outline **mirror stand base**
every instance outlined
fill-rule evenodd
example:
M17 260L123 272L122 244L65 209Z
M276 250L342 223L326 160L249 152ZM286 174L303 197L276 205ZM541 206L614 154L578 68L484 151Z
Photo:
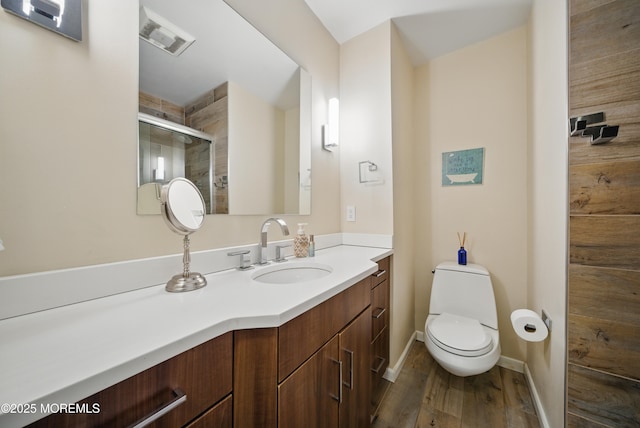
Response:
M207 283L205 278L201 274L197 273L191 273L187 276L181 274L173 276L171 280L167 284L165 288L167 292L183 292L195 290L204 287Z

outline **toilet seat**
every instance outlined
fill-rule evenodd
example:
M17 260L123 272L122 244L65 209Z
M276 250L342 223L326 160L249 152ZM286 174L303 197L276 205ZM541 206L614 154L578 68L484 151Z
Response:
M492 338L485 330L478 320L457 315L443 313L427 324L427 335L438 347L448 352L458 355L468 357L474 357L487 354L493 348Z

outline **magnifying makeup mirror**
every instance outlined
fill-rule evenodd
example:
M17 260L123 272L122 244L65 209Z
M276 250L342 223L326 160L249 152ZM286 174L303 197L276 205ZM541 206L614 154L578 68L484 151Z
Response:
M195 290L206 286L206 280L200 273L190 272L190 234L198 230L203 224L206 211L204 199L196 186L190 181L184 178L175 178L161 188L161 213L166 223L172 231L184 236L183 273L173 276L166 286L166 290L170 292L181 292Z

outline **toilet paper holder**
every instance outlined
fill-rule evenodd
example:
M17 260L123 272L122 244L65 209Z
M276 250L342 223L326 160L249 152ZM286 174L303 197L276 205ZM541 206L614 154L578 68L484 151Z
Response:
M541 312L541 317L547 328L550 333L552 329L552 322L548 315L547 314L543 309Z
M542 315L541 316L542 320L545 324L546 325L549 332L553 329L551 328L552 324L552 321L544 310L541 311ZM530 324L526 324L524 327L525 331L529 332L531 333L536 331L537 329L536 325Z
M511 316L511 320L514 330L519 337L529 342L539 342L544 340L547 338L550 331L551 321L546 312L542 311L542 317L532 310L526 309L517 309L512 312Z

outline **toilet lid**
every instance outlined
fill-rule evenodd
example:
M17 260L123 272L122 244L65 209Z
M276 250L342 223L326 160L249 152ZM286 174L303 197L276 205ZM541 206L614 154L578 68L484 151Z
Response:
M490 351L492 347L492 341L491 336L487 333L478 320L473 319L461 316L444 313L437 317L427 325L427 334L436 345L445 350L454 354L464 356L478 356L483 355Z

